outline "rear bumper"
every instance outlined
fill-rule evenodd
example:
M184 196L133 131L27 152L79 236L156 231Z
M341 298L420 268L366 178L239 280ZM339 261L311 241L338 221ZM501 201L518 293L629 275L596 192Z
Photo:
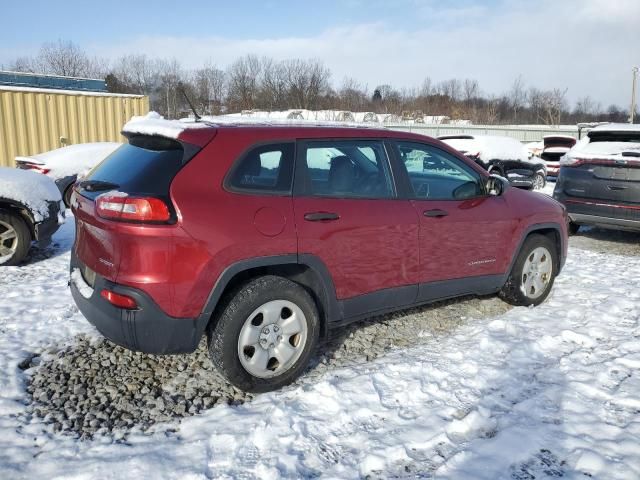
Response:
M580 199L569 197L560 192L554 191L554 197L566 206L569 219L575 223L583 225L588 225L627 230L640 231L640 206L634 205L621 204L604 200Z
M137 289L116 284L96 274L93 288L88 285L80 275L72 275L70 286L73 299L81 312L89 322L95 326L102 335L112 342L128 349L153 354L172 354L193 352L198 346L207 322L205 318L176 318L166 315L148 295ZM135 310L122 309L114 306L100 295L102 288L134 298L139 308ZM79 273L77 262L72 257L71 272L75 270Z
M575 214L568 214L572 222L582 225L588 225L625 230L636 231L640 231L640 220L631 220L609 217L603 217L603 216L574 213Z
M64 215L64 211L61 207L59 202L49 202L49 214L45 219L34 226L35 240L41 245L45 245L49 243L52 236L64 222L65 218Z

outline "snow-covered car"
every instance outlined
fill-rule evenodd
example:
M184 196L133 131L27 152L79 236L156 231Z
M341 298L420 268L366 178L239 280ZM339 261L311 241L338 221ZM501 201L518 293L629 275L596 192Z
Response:
M543 142L544 147L539 156L545 162L547 169L547 175L550 176L557 177L560 169L560 159L576 144L576 140L573 136L555 135L549 135L544 137Z
M540 189L545 186L547 171L544 162L536 157L529 158L529 151L521 142L513 138L502 136L474 135L447 135L438 137L441 141L472 159L481 166L490 172L508 179L512 186L533 189Z
M35 172L23 171L12 168L0 167L0 266L18 265L26 256L33 241L38 242L41 246L49 243L51 237L64 221L64 207L60 193L53 180Z
M35 171L46 175L54 180L63 198L65 205L69 207L72 188L78 177L83 175L107 157L123 144L111 142L97 142L95 143L76 144L31 156L19 156L15 159L17 168Z

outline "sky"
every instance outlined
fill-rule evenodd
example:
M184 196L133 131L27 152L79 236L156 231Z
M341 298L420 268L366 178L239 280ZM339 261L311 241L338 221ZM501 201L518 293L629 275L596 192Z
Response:
M370 89L385 82L399 88L418 87L426 76L435 82L452 78L475 78L485 94L501 94L510 88L515 78L521 75L526 85L541 88L567 88L571 102L587 95L605 107L612 103L627 107L630 102L632 67L640 64L640 0L315 0L254 0L177 2L173 0L96 2L73 0L59 2L0 0L3 23L0 33L0 66L7 66L18 56L36 54L41 44L48 41L72 40L93 56L113 58L132 53L178 59L185 68L194 68L210 61L224 68L236 58L248 53L277 58L314 58L322 60L332 71L332 81L338 88L346 76L353 78Z

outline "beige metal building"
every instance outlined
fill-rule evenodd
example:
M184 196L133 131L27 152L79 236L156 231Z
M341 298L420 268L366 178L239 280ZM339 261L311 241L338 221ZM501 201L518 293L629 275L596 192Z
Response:
M125 141L120 132L122 127L133 115L145 115L149 110L149 100L147 96L64 90L0 86L0 166L14 166L14 157L19 156L31 155L73 144L100 141Z

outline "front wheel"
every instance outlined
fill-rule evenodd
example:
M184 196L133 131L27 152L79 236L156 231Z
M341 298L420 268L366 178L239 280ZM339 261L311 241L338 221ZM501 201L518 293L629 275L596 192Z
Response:
M276 276L263 276L250 281L239 289L228 301L208 337L208 348L211 361L218 370L230 383L243 390L253 392L263 392L277 389L294 381L304 370L317 343L319 335L319 319L315 302L303 287L285 278Z
M520 251L507 280L500 292L500 296L508 303L519 306L539 305L548 297L558 271L558 258L555 245L548 237L540 234L531 234L525 241Z

